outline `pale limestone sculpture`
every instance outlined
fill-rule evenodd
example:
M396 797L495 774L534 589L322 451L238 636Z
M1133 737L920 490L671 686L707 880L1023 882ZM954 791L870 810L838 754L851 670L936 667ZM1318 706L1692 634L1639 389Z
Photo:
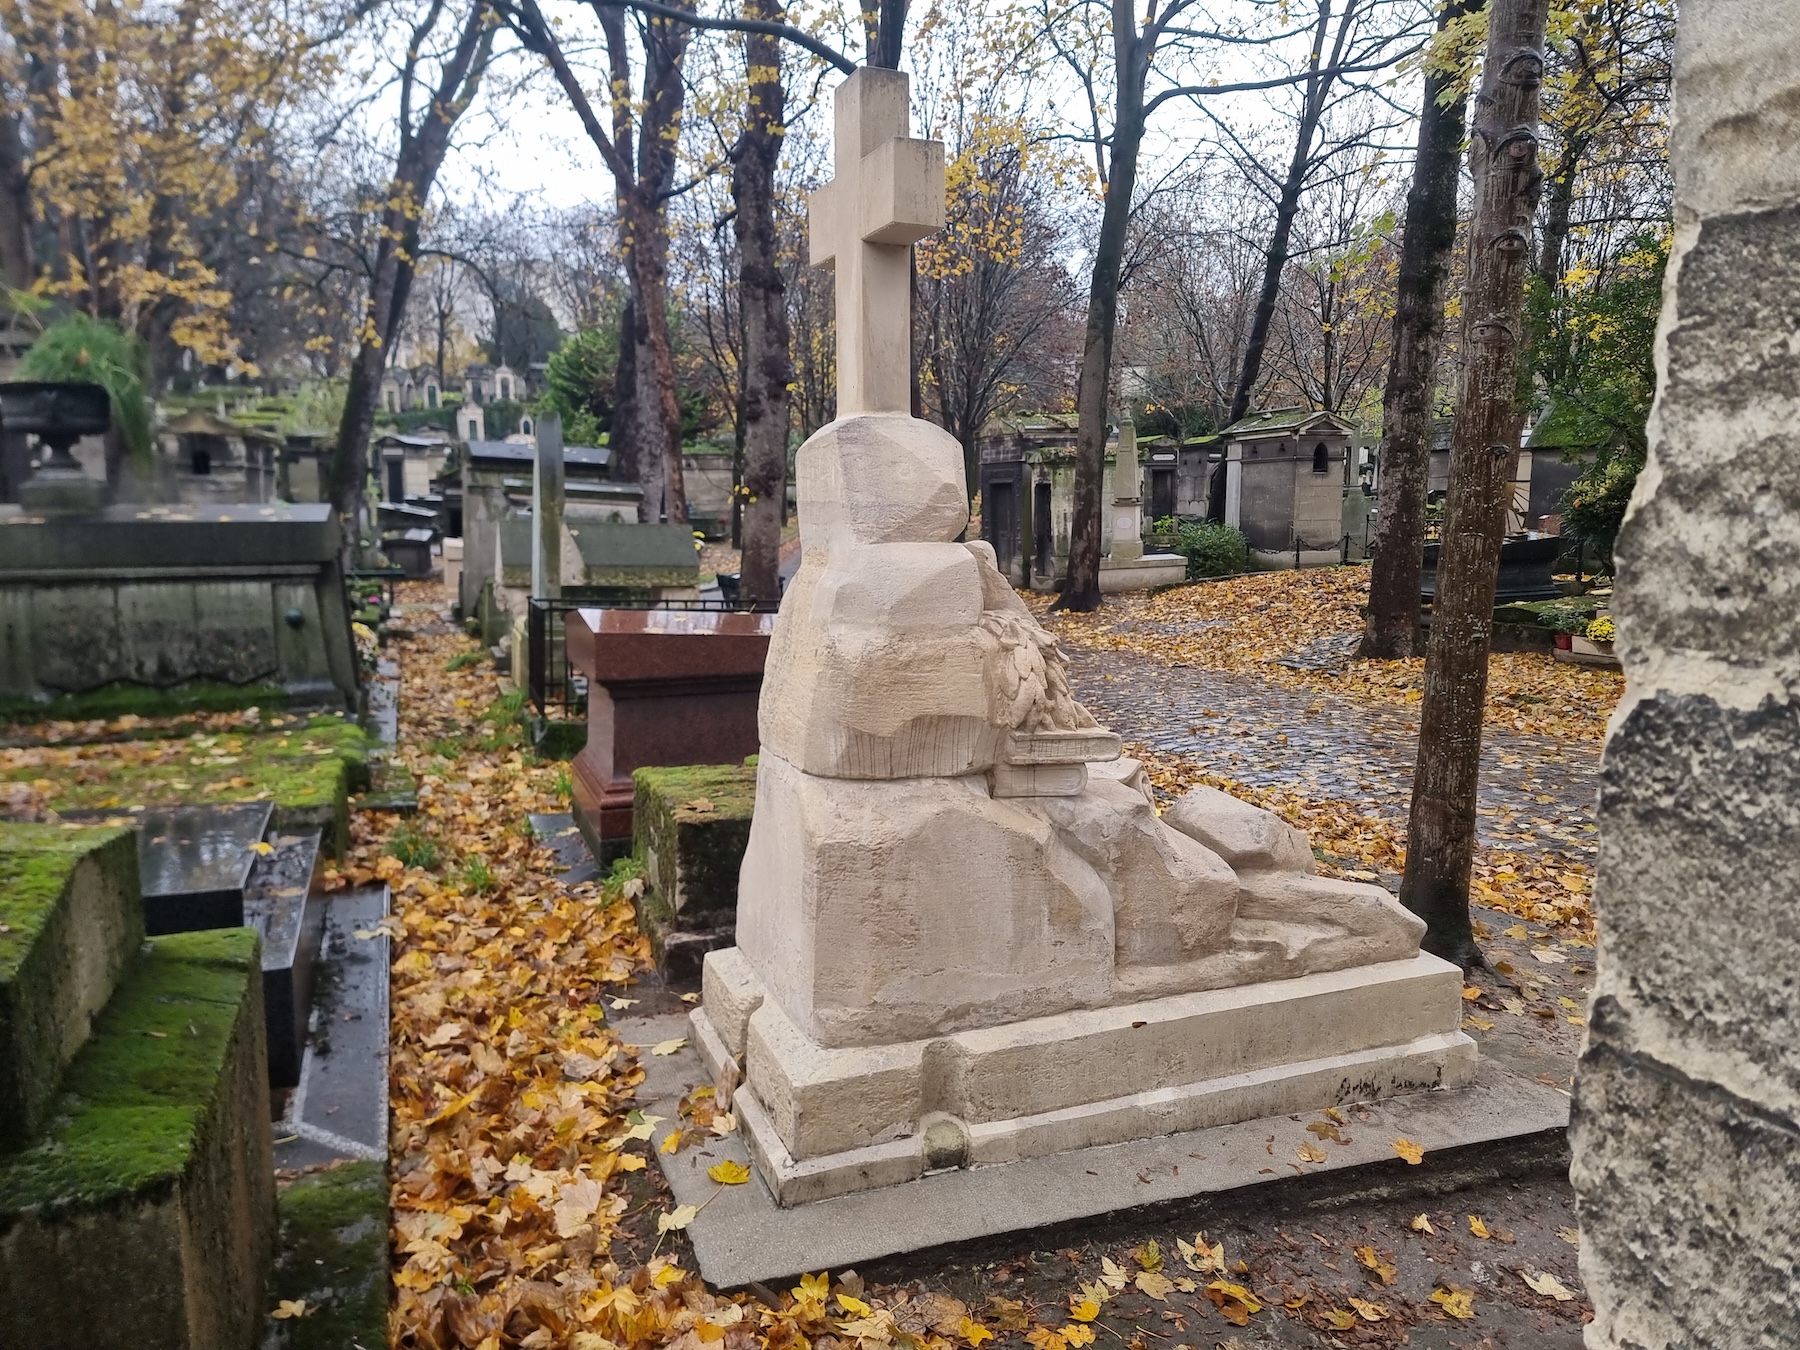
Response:
M715 1071L731 1083L764 1178L784 1204L907 1179L925 1168L924 1133L963 1140L960 1162L992 1161L1461 1080L1471 1069L1473 1046L1460 1032L1460 974L1417 949L1423 925L1378 888L1316 877L1306 838L1267 813L1205 788L1159 818L1141 771L1071 695L1061 652L1002 578L987 544L955 542L967 524L961 448L946 432L907 415L908 245L942 222L942 146L906 139L906 77L865 68L837 91L839 180L814 197L813 254L838 272L840 417L800 449L797 472L804 561L783 602L764 675L757 804L739 888L738 947L709 956L695 1036Z

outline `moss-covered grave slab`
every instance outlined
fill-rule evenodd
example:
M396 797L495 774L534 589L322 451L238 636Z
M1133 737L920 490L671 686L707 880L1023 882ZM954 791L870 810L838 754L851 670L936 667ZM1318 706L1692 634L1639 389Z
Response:
M29 1148L0 1159L0 1345L58 1350L249 1350L258 1340L276 1227L258 944L254 931L234 928L154 938L96 1022L91 1038L69 1067L48 1124Z
M739 871L748 840L755 795L755 759L743 764L639 768L634 774L634 853L645 869L646 890L638 905L640 925L650 938L659 968L672 980L697 979L705 952L734 942Z
M0 823L0 1155L24 1146L42 1122L64 1068L88 1039L92 1022L106 1004L143 939L136 843L131 829L71 828L45 824Z
M270 1304L301 1302L306 1311L298 1316L269 1319L262 1350L383 1350L387 1343L389 1192L383 1163L358 1161L302 1177L279 1194L280 1227Z
M0 781L29 783L50 810L127 810L131 807L272 800L274 825L281 830L323 829L327 848L340 857L348 841L348 796L369 786L371 741L358 725L338 716L322 716L303 725L182 737L62 746L28 746L0 751Z

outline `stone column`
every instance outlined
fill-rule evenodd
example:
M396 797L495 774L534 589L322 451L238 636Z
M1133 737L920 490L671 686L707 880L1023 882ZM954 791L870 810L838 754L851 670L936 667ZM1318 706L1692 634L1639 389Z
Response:
M1143 558L1142 533L1141 478L1138 455L1136 429L1128 409L1120 413L1115 463L1110 558L1121 563Z
M1572 1129L1583 1277L1597 1310L1586 1336L1589 1350L1800 1345L1800 901L1800 403L1800 354L1793 305L1800 273L1800 0L1698 1L1682 9L1676 64L1675 237L1657 354L1660 387L1650 427L1650 456L1620 540L1616 614L1628 688L1605 749L1599 816L1599 977L1576 1086Z
M533 487L532 598L558 598L561 594L564 503L564 450L560 414L545 412L537 422Z

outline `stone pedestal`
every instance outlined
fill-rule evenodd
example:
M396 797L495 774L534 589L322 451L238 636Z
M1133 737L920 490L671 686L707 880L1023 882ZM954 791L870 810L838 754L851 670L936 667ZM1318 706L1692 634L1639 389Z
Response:
M90 515L101 510L104 485L87 475L77 463L65 466L51 465L40 468L24 481L19 491L20 505L30 514L46 516L81 516Z
M1748 6L1703 3L1683 8L1676 62L1675 233L1657 352L1659 390L1649 429L1650 453L1617 545L1618 583L1613 609L1627 686L1605 749L1599 811L1597 986L1575 1089L1572 1173L1580 1209L1582 1274L1596 1311L1586 1334L1589 1349L1800 1345L1800 1279L1795 1214L1800 1205L1800 909L1800 720L1800 478L1800 357L1789 299L1800 286L1800 165L1790 152L1800 91L1800 2Z
M588 741L572 763L575 816L597 857L604 863L630 850L633 836L634 770L650 766L738 763L757 752L757 703L774 620L772 615L732 612L580 609L565 616L568 666L588 679Z

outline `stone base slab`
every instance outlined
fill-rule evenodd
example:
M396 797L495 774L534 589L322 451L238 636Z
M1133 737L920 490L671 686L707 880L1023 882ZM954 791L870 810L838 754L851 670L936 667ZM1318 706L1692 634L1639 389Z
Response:
M839 1270L886 1257L1094 1218L1134 1207L1184 1205L1209 1212L1232 1207L1305 1206L1373 1196L1433 1195L1486 1178L1567 1166L1563 1142L1569 1103L1564 1093L1484 1060L1460 1089L1413 1093L1343 1110L1342 1144L1317 1139L1290 1113L1132 1142L1091 1147L1008 1163L930 1172L914 1181L784 1209L756 1176L746 1185L718 1187L705 1170L722 1160L753 1162L746 1131L665 1155L659 1145L679 1122L674 1107L684 1093L712 1078L693 1046L670 1056L641 1056L648 1076L638 1095L647 1113L664 1117L651 1142L677 1203L703 1207L687 1231L704 1278L726 1289L824 1269ZM647 1047L682 1033L678 1019L666 1017L619 1024L618 1032L630 1044ZM1425 1151L1422 1165L1408 1165L1393 1150L1397 1138L1410 1139ZM1302 1145L1324 1151L1322 1164L1302 1160Z
M826 1049L806 1039L773 1002L757 999L753 974L735 952L709 958L705 1003L691 1017L695 1043L716 1080L733 1059L744 1072L735 1100L760 1174L781 1205L796 1205L915 1180L936 1165L981 1166L1467 1083L1475 1070L1475 1046L1461 1030L1460 974L1429 954L1362 968L1056 1015L899 1045Z
M1186 579L1187 559L1181 554L1146 554L1131 560L1110 556L1100 561L1100 591L1109 594L1178 584Z

